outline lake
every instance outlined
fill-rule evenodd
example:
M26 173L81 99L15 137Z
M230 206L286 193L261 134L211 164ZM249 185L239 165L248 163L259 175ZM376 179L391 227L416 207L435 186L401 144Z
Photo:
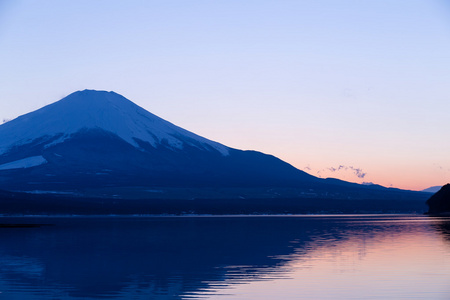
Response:
M0 299L284 299L450 299L450 219L415 215L316 215L310 216L219 216L146 217L0 217Z

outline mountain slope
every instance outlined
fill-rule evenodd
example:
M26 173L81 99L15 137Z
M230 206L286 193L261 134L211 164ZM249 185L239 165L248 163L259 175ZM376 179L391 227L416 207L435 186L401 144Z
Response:
M230 148L199 136L174 125L152 114L118 94L111 92L84 90L72 94L57 102L25 115L0 126L0 188L8 190L82 190L88 188L133 186L200 187L245 187L276 186L297 186L321 180L291 166L275 157L254 151L243 151Z
M25 115L21 116L14 120L0 126L0 154L4 154L13 146L26 145L34 141L38 141L46 147L63 142L72 135L86 129L100 129L114 134L135 147L139 147L139 141L145 141L154 147L164 144L167 148L182 149L184 144L207 150L215 150L224 155L228 155L228 148L220 144L201 137L174 125L152 114L118 94L111 92L85 90L76 92L57 102Z
M424 192L431 193L435 193L439 191L442 187L443 186L434 186L427 188L421 191Z
M428 213L431 214L450 214L450 184L446 184L439 189L439 191L432 195L426 202L429 207Z

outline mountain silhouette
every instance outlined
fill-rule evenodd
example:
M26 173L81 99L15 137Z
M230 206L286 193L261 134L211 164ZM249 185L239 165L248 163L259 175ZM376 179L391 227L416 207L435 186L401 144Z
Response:
M450 184L446 184L437 192L433 195L427 200L427 204L429 207L428 213L431 214L440 214L444 213L446 214L450 214Z
M154 115L114 92L84 90L72 94L59 101L6 123L0 126L0 187L7 189L24 190L43 189L58 190L72 188L110 186L279 186L291 186L298 183L318 181L315 177L301 171L273 156L254 151L242 151L214 142L183 129Z
M218 213L296 213L321 212L325 209L330 212L355 212L368 211L399 212L400 207L409 207L407 211L425 211L424 203L429 194L387 188L377 185L361 185L334 179L321 179L308 174L273 156L256 151L245 151L228 147L195 134L164 120L140 107L117 93L103 91L85 90L73 93L59 101L0 125L0 213L38 213L42 212L71 213L141 213L144 205L146 213L183 213L187 212ZM361 204L359 200L371 200ZM134 199L134 201L121 201L125 199Z

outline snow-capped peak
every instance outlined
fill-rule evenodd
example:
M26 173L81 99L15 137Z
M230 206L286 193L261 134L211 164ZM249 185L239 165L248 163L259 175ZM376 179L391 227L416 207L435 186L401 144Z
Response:
M63 142L73 134L85 129L101 129L112 133L139 149L136 139L147 142L156 147L162 143L174 149L182 149L185 144L206 150L216 150L223 155L228 155L228 147L199 136L162 119L140 107L119 94L112 92L89 90L85 90L72 93L59 101L27 114L21 116L0 126L0 155L8 151L11 147L30 143L38 139L48 140L47 146Z

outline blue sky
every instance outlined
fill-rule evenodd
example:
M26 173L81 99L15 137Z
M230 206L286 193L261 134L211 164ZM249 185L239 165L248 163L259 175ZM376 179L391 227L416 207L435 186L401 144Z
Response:
M116 91L148 110L182 127L211 139L239 149L253 149L272 154L313 175L324 177L336 177L355 182L375 182L383 185L412 189L419 189L450 182L450 142L448 138L450 101L450 4L445 0L291 1L187 1L183 0L147 1L60 1L2 0L0 4L0 119L10 119L58 100L74 91L87 88Z

